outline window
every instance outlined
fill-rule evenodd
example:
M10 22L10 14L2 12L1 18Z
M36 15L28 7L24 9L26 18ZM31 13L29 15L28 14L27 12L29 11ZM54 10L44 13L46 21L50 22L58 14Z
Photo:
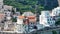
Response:
M20 32L21 32L21 30L17 30Z
M49 18L48 15L47 18Z
M25 26L24 24L23 26Z
M5 14L7 14L6 12Z
M50 20L51 22L51 19Z
M50 22L47 23L50 24Z
M34 24L32 22L29 24Z
M53 23L52 21L51 24Z
M47 19L48 21L50 20L48 19Z
M4 21L1 21L1 23L4 23Z

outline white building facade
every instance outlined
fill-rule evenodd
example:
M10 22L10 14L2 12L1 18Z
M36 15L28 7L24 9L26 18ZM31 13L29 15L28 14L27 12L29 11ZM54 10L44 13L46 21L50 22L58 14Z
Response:
M39 21L41 25L42 23L42 25L47 27L48 26L49 27L55 24L55 22L52 17L52 15L51 17L49 11L42 11L40 16L39 17L40 21Z
M7 11L8 12L4 12L6 17L6 20L11 20L11 12Z
M16 28L16 32L22 33L26 32L25 31L23 20L22 18L18 17L17 20Z
M4 6L4 11L12 11L13 6L4 5L3 8Z
M3 12L3 0L0 0L0 12Z
M60 17L60 7L56 7L58 8L54 8L52 11L52 15L55 20L58 20Z
M60 13L60 7L56 7L58 8L54 8L52 11L52 16L58 16Z
M0 0L0 9L2 9L3 5L3 0Z

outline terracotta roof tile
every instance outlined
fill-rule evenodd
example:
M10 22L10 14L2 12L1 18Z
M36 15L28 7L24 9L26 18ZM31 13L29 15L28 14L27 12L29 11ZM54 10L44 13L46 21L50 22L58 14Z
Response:
M25 17L23 16L18 16L18 18L23 19Z

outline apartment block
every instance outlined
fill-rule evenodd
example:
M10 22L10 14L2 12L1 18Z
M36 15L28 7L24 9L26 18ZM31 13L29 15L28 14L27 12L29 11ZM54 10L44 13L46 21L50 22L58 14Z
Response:
M16 32L24 33L25 32L24 23L23 22L24 16L18 16L16 26Z
M40 17L39 15L40 22L39 23L47 27L53 26L55 23L55 19L54 21L51 15L50 17L50 12L48 11L42 11Z

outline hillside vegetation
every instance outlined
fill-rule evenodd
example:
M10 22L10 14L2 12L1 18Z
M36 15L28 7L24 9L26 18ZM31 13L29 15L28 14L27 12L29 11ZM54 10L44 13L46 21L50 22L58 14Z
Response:
M50 3L48 2L48 4L45 6L45 0L4 0L4 3L5 5L10 5L13 6L17 8L17 11L20 11L20 12L31 11L34 13L36 10L39 14L41 10L51 10L53 8L57 6L58 6L57 1L54 0L55 2L54 6L50 6L50 3L52 3L52 2L50 2ZM50 0L50 1L53 1L53 0ZM37 4L37 7L36 7ZM47 0L48 1L48 0Z

